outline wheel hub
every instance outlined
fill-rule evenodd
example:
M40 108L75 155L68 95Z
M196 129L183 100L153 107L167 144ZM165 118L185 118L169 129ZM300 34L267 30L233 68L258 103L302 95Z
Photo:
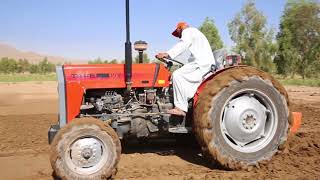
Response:
M92 157L93 153L93 150L89 148L86 148L82 150L81 154L83 158L87 160L91 157Z
M251 129L252 129L256 126L257 122L256 117L255 118L253 114L247 114L245 118L243 120L242 124L244 128L248 130Z
M103 152L103 146L100 141L95 138L87 137L89 138L84 138L76 140L71 146L70 151L71 151L70 156L71 159L74 164L78 167L83 168L87 168L92 167L98 164L102 157L102 153L106 153L107 152Z
M230 101L228 105L225 107L224 114L224 118L222 124L222 130L238 145L242 146L262 137L264 133L264 129L266 120L266 109L256 98L248 96L240 96Z

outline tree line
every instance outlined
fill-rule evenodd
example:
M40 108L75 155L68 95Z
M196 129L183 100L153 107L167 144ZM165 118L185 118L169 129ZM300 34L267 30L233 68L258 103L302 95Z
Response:
M22 59L16 60L12 58L10 58L4 57L0 59L0 73L6 74L19 73L43 74L55 72L55 67L58 64L50 63L46 57L41 61L40 62L35 64L31 63L26 59ZM100 58L99 58L92 60L88 61L88 64L113 64L124 63L124 60L120 61L116 59L108 60L104 60ZM143 63L150 63L150 59L146 53L144 53L143 56ZM134 63L138 63L139 59L139 58L138 54L134 59ZM68 64L72 64L70 63L65 63Z
M104 60L100 58L99 58L92 60L88 61L88 64L119 64L117 63L124 64L125 62L125 60L120 60L120 61L116 59L108 60ZM143 56L143 63L150 63L151 61L147 53L144 53ZM139 55L136 55L134 59L133 58L133 63L139 63Z
M15 73L30 73L35 74L33 73L44 74L54 72L55 72L55 67L56 65L48 61L47 58L45 58L41 61L38 63L34 64L30 63L27 59L22 59L16 60L12 58L11 58L4 57L0 59L0 73L6 73L4 74Z
M303 78L308 77L320 77L320 5L318 0L288 0L285 6L284 11L281 17L279 27L279 32L275 34L275 30L267 26L267 18L256 7L254 0L249 0L228 24L229 34L235 45L232 50L242 55L243 63L249 65L254 66L268 72L277 73L285 77L299 75ZM213 19L207 18L199 28L206 36L213 50L224 47L217 29L214 23Z

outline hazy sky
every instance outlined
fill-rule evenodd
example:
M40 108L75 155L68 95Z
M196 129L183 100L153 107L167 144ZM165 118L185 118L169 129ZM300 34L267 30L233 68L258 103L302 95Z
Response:
M42 54L64 56L64 57L80 59L91 59L99 57L109 59L115 58L120 59L124 59L125 26L125 0L0 0L0 43L5 43L22 50L31 50ZM225 46L231 47L232 43L229 36L227 25L244 4L246 0L145 0L131 0L131 39L132 43L137 40L143 40L147 41L149 45L148 54L152 56L159 51L165 51L174 45L177 40L170 35L175 26L176 22L183 20L196 27L200 25L207 16L214 19ZM278 30L279 19L282 14L286 0L257 0L257 8L264 13L268 20L268 24Z

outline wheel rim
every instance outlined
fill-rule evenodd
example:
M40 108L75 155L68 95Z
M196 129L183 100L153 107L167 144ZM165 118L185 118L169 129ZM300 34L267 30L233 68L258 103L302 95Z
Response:
M66 152L65 155L66 163L69 167L70 169L79 174L83 175L87 175L92 174L98 171L105 166L105 164L110 157L111 159L111 149L109 149L105 142L104 142L97 137L91 136L83 136L78 138L70 144L69 148Z
M256 152L262 149L268 145L274 136L275 134L278 122L277 111L274 104L267 95L260 91L255 89L245 89L235 92L226 102L222 110L220 121L221 130L224 140L234 149L241 152L245 153L249 153Z

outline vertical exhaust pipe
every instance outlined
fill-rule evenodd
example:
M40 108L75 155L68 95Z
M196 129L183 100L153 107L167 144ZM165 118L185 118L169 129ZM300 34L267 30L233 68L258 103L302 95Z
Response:
M132 48L130 40L130 28L129 5L129 0L126 0L126 34L125 51L125 79L128 92L129 91L131 90L132 82Z

